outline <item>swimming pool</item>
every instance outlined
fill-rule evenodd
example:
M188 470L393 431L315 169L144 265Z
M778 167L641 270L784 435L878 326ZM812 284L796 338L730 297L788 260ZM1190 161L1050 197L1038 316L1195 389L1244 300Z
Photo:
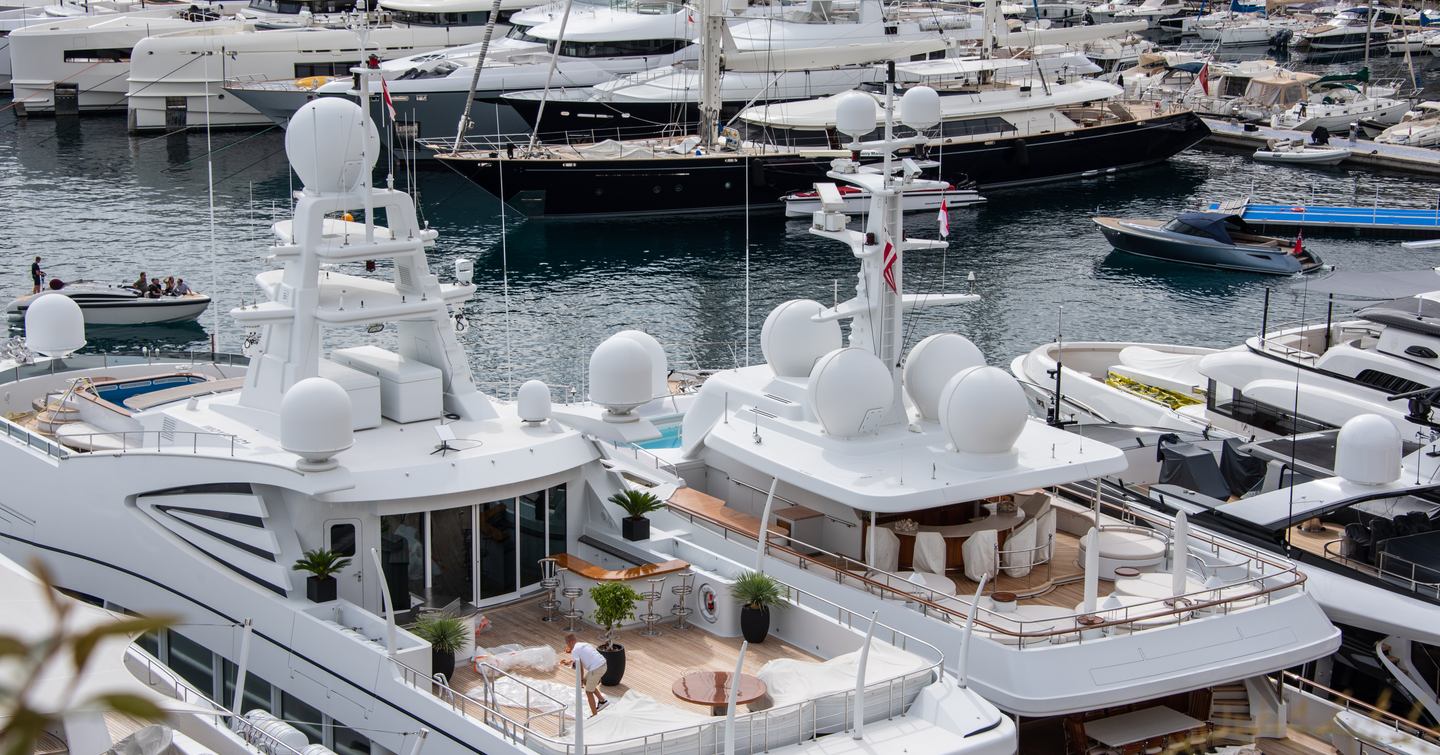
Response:
M198 375L180 374L171 376L125 380L109 383L99 383L94 386L94 391L100 398L120 406L129 398L155 391L207 381L205 377Z
M662 433L659 438L635 443L636 447L647 449L664 449L681 447L681 423L658 425L657 427Z

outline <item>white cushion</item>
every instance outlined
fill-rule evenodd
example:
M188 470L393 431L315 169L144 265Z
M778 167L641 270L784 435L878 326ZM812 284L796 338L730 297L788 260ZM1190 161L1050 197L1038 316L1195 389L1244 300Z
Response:
M1021 578L1026 576L1030 573L1034 557L1032 550L1036 545L1037 521L1032 518L1013 531L1007 540L1004 548L1005 574L1013 578Z
M934 532L919 532L916 537L912 561L914 570L918 572L926 572L934 574L945 574L946 544L942 534Z
M987 530L974 534L966 540L962 547L965 574L968 579L978 582L985 575L996 576L996 557L997 533L993 530Z
M1102 558L1125 561L1136 560L1146 560L1165 557L1166 545L1162 540L1143 533L1127 530L1102 529L1099 534L1099 542L1100 554Z
M898 570L899 547L899 539L892 530L882 527L874 527L869 529L869 537L873 538L873 553L874 563L868 564L873 568L889 572L894 572Z

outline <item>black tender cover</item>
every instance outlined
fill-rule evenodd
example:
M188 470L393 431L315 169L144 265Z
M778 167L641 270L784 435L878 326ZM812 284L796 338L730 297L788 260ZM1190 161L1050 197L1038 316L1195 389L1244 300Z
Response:
M1245 453L1242 449L1243 441L1236 438L1228 438L1224 440L1220 463L1221 472L1227 484L1231 496L1240 497L1254 489L1261 483L1265 476L1267 464L1264 460Z
M1167 444L1160 447L1162 463L1158 482L1196 491L1222 501L1230 498L1230 486L1222 475L1213 454L1206 450L1189 444Z

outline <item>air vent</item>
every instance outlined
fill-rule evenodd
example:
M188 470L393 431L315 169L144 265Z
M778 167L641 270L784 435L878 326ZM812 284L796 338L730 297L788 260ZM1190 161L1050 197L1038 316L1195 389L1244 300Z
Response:
M163 417L160 433L161 439L167 442L173 442L176 428L176 420L171 416L167 415Z
M411 274L409 268L404 265L397 265L399 287L408 288L411 286Z
M1417 344L1413 344L1404 349L1404 353L1410 356L1427 359L1433 359L1439 356L1436 351L1425 346Z
M139 496L137 506L168 531L225 567L267 588L282 594L290 589L290 573L280 562L281 547L274 533L267 528L268 512L264 501L245 486L219 484L210 489L177 489ZM227 492L211 492L216 489Z
M776 419L778 415L776 415L764 410L751 408L753 409L749 410L756 415L772 419Z
M764 397L783 405L791 405L793 402L783 397L768 393L765 393Z

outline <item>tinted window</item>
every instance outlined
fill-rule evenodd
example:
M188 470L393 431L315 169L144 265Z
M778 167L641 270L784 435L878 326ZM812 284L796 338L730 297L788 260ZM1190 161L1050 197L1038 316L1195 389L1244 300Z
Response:
M343 523L332 525L330 529L330 549L342 556L354 556L356 552L356 536L354 524Z

